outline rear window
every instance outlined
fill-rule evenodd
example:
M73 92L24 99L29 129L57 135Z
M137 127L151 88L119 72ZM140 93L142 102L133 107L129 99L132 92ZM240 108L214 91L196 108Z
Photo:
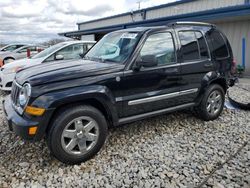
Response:
M229 56L229 55L226 43L223 37L222 38L222 34L218 31L215 30L211 32L209 36L210 36L210 38L214 51L215 57L218 58L225 58Z
M200 55L201 59L205 59L209 58L208 52L208 48L204 37L203 36L201 32L197 31L196 30L195 34L198 41L200 51Z
M185 61L196 60L200 59L199 50L198 42L197 41L194 31L180 31L179 34L179 36L182 48L183 60Z

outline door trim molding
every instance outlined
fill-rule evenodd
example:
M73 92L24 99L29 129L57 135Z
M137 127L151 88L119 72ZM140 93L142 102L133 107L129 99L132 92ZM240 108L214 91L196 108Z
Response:
M141 104L151 102L167 99L168 99L181 96L184 95L196 93L198 90L198 88L192 88L194 89L185 90L177 92L155 96L139 99L128 101L128 104L129 106Z

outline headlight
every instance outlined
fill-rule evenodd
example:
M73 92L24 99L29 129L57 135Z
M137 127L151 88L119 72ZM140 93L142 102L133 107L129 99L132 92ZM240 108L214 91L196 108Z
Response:
M19 103L21 107L24 107L27 103L30 97L31 93L31 87L29 83L25 83L21 89L19 95Z

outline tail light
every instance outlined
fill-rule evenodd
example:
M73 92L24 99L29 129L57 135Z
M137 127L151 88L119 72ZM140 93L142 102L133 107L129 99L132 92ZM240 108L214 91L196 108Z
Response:
M234 74L236 73L236 69L237 63L235 59L233 59L231 69L231 73Z

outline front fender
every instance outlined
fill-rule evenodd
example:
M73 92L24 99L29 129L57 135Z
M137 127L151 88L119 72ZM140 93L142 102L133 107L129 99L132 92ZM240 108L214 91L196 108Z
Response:
M101 103L105 108L110 116L111 116L113 123L118 122L118 118L117 111L115 105L115 99L113 95L109 89L105 86L96 85L92 85L90 86L86 86L70 88L68 89L55 91L42 95L35 99L34 100L30 105L35 106L47 109L54 109L54 110L60 107L65 105L79 102L79 103L85 100L90 99L94 99Z

